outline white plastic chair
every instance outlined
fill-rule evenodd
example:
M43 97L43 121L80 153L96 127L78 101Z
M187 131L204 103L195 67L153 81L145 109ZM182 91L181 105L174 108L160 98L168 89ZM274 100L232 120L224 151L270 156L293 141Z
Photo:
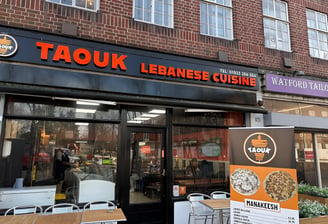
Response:
M204 220L204 224L206 224L210 216L211 222L212 224L214 224L213 223L215 212L208 208L204 205L200 203L201 200L210 199L211 199L211 197L205 194L201 193L192 193L187 196L188 201L191 203L191 210L193 210L189 213L188 224L190 224L191 218L192 217L194 217L195 224L197 220Z
M113 210L117 208L117 207L113 202L109 201L96 201L92 202L88 202L88 203L84 205L83 210L93 210L104 209ZM117 222L100 222L98 223L109 224L117 224Z
M90 209L90 210L103 209L115 209L117 208L115 204L113 202L109 201L96 201L92 202L88 202L88 203L84 205L83 209L85 210Z
M212 199L225 199L230 198L230 193L223 191L215 191L210 194L210 195Z
M46 209L45 209L44 213L50 213L55 214L64 213L79 212L79 207L77 205L69 203L60 203L51 206Z
M12 215L29 214L38 213L42 213L43 210L41 206L35 205L31 205L33 206L19 206L13 207L7 210L6 211L4 215L5 216L12 214Z
M215 191L210 194L210 195L212 199L225 199L230 198L230 193L223 191ZM223 212L223 216L226 216L227 224L230 223L230 209L224 209Z

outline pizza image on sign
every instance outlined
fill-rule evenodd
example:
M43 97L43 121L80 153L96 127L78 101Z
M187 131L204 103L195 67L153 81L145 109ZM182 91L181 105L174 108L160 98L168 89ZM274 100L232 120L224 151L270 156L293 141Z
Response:
M297 184L291 175L286 172L282 171L275 171L268 174L263 183L263 186L266 193L274 200L278 202L286 201L293 197L296 193L297 189Z
M242 168L239 168L234 171L231 176L231 185L234 190L239 193L243 195L251 195L255 194L258 190L260 186L260 180L257 174L251 170Z

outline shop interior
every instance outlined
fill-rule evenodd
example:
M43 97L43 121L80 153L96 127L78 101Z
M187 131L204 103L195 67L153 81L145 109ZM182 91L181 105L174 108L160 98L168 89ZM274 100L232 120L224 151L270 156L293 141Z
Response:
M1 163L2 168L0 172L0 188L12 188L17 178L23 179L22 186L55 186L56 194L56 201L62 202L85 203L91 200L115 200L117 189L117 178L118 158L121 148L120 138L121 108L115 102L107 101L82 100L66 98L45 98L26 96L8 96L5 117L4 142ZM195 110L179 108L173 110L172 123L172 148L166 152L172 153L170 163L164 163L164 150L165 138L163 134L155 133L131 133L130 139L129 154L129 204L160 202L161 197L163 169L166 164L172 164L172 183L179 186L179 192L177 197L185 197L188 193L196 191L206 193L216 190L222 190L229 191L229 152L228 127L244 125L243 112L237 112L202 110ZM126 125L136 126L159 127L165 130L166 124L166 110L162 108L152 108L141 106L129 106L126 115Z

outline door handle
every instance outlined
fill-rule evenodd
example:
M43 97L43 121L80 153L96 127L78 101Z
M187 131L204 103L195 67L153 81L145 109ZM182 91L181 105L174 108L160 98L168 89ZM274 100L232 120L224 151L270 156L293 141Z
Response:
M165 172L166 172L164 168L162 171L162 176L165 176Z

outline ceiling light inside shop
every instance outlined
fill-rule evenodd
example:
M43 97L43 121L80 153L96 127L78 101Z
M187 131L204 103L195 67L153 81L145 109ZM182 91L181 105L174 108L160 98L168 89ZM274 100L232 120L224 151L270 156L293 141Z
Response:
M75 125L86 126L90 125L88 124L90 123L77 122L75 122Z
M96 109L90 109L76 108L76 113L95 113L96 111Z
M128 123L132 123L139 124L143 122L140 120L132 120L128 121Z
M76 104L79 105L85 105L94 106L98 106L101 104L92 102L84 101L76 101Z
M154 118L160 116L159 114L154 114L147 113L143 114L140 116L145 117Z
M167 112L165 110L159 109L154 109L150 111L149 112L149 113L154 114L164 114Z
M145 143L147 142L141 141L137 144L139 144L139 146L143 146L147 144Z
M52 97L52 99L62 100L66 100L80 102L96 104L113 105L117 105L117 102L113 101L98 100L84 99L69 98L63 97ZM85 103L84 105L86 105Z
M224 110L218 110L204 109L193 109L189 108L184 110L186 111L184 112L196 112L200 113L201 112L228 112Z
M115 105L113 106L117 105L117 102L113 101L109 101L97 100L86 100L89 102L101 104L108 105ZM83 101L85 101L84 99Z
M313 105L307 105L308 106L293 107L295 108L284 109L277 111L279 113L292 111L297 110L309 108L313 107Z
M145 121L152 119L149 117L137 117L135 118L134 119L134 120Z

